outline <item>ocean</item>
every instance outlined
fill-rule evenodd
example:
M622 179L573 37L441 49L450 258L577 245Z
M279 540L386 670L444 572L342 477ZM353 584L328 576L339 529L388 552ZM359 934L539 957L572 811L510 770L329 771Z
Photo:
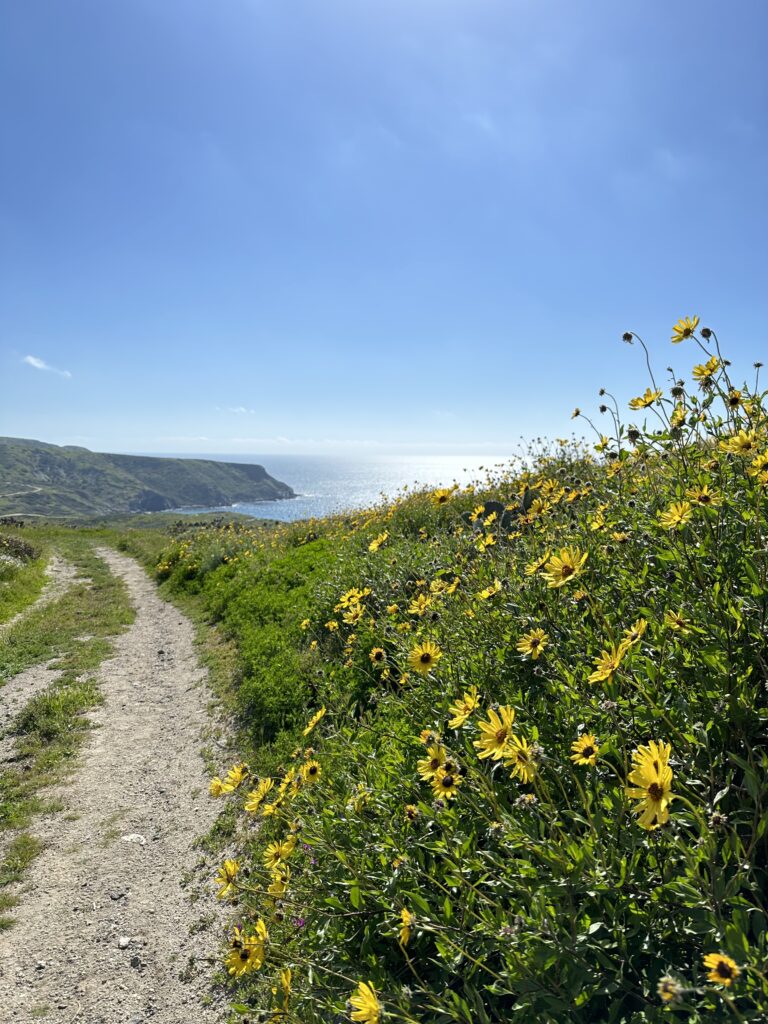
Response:
M380 456L365 458L354 458L319 455L253 455L207 454L176 456L258 464L263 465L270 475L292 487L298 496L294 499L253 503L239 503L230 507L235 511L256 517L289 522L372 506L380 502L383 497L393 497L404 488L449 486L456 482L463 486L485 476L485 470L506 465L508 457L497 455ZM217 507L203 511L225 511L231 508ZM183 512L202 511L183 508Z

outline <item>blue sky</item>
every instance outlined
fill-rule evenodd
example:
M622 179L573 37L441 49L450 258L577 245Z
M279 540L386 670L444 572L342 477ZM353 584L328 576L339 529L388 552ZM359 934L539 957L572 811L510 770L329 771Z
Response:
M600 0L198 0L29 0L4 6L0 18L0 377L0 433L109 450L215 452L504 452L521 436L568 434L572 408L592 408L603 385L624 401L647 386L639 351L621 344L622 331L634 329L649 341L660 376L671 359L680 374L700 359L669 342L671 324L695 312L717 331L739 374L767 355L766 227L768 6L762 0L624 3Z

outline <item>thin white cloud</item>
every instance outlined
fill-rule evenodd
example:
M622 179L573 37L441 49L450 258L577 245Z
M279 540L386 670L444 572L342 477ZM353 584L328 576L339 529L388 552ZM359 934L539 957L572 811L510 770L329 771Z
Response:
M31 355L26 355L23 360L24 363L36 369L53 373L65 378L71 378L72 374L67 370L58 369L48 364L43 360L38 357Z

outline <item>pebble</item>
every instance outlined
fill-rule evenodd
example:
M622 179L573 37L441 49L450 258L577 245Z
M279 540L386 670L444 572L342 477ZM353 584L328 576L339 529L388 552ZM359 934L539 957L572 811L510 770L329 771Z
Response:
M130 937L126 936L120 936L118 940L118 948L122 950L128 948L131 942Z
M146 838L142 835L138 833L131 833L124 835L120 838L125 842L136 843L142 846L146 844Z

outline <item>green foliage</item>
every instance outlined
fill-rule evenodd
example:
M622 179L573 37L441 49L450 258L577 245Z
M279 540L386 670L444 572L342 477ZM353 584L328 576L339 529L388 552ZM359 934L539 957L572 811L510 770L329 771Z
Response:
M21 538L12 534L0 534L0 625L8 621L35 601L42 590L45 580L46 557L40 555L36 549Z
M644 422L626 426L614 401L604 407L614 427L594 445L599 457L568 445L535 454L466 490L415 494L366 513L268 531L234 526L202 532L168 547L157 571L177 593L195 593L236 643L242 664L238 709L253 736L272 740L250 759L251 777L243 783L237 770L211 787L259 828L244 828L232 892L244 934L259 944L259 920L269 929L263 964L232 980L237 1004L248 1018L287 1010L287 1019L312 1023L348 1017L347 999L370 981L377 999L358 1019L430 1022L659 1022L669 1019L763 1021L768 1013L766 868L768 864L766 615L768 611L768 421L763 393L733 386L713 334L693 336L708 361L694 368L694 387L673 381L668 398L655 386L630 404ZM717 954L733 975L719 985L703 964L706 954ZM237 972L239 947L231 947L226 964ZM304 737L312 710L326 709Z

